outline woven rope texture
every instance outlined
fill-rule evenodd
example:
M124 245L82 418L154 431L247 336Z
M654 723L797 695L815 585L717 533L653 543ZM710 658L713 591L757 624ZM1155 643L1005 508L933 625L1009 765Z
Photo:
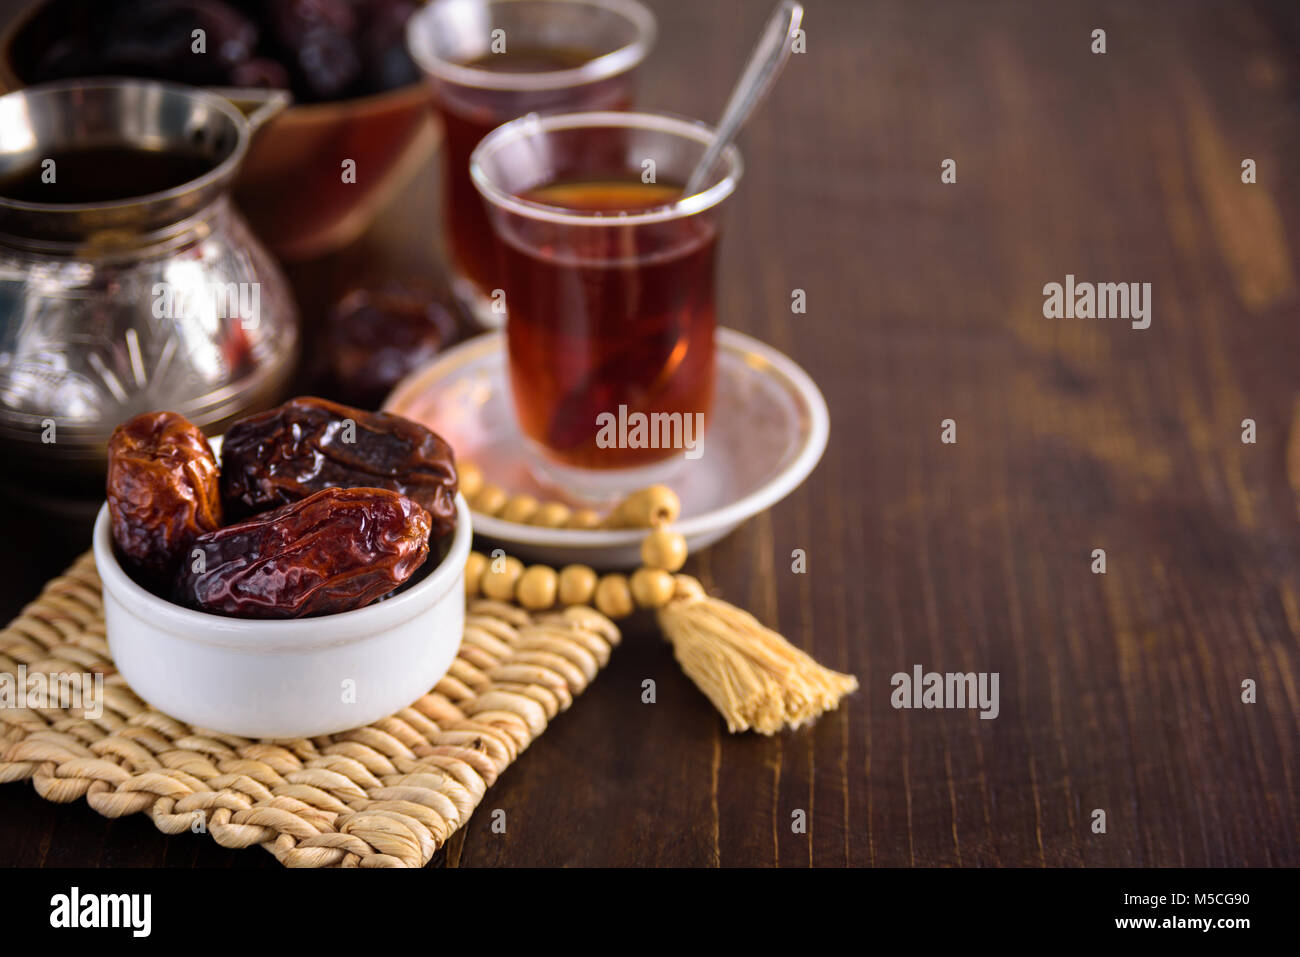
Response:
M56 579L0 635L0 673L57 674L103 673L103 713L93 721L79 708L0 708L0 783L30 779L42 798L63 804L83 798L101 815L112 817L144 812L166 834L194 831L197 821L223 847L263 846L287 867L424 866L453 832L465 822L499 775L594 678L620 637L610 620L586 606L535 616L510 603L471 601L462 645L448 673L429 694L389 718L339 734L308 739L257 741L193 728L144 705L117 674L105 639L99 577L89 553Z

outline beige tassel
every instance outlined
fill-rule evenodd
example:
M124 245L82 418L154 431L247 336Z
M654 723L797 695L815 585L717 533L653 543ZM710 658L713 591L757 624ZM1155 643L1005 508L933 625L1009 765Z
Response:
M858 689L856 677L829 670L739 608L707 596L696 578L676 573L686 561L688 549L685 536L667 527L682 510L676 493L664 486L653 486L630 494L600 523L607 528L650 528L640 548L643 565L630 576L611 574L599 576L587 566L571 565L557 571L540 565L527 569L515 559L489 563L486 557L474 552L467 564L466 591L506 601L512 597L526 609L543 610L557 601L563 605L591 605L613 620L629 616L637 607L653 609L681 667L724 717L731 733L752 730L768 735L801 726L838 707L842 697ZM526 521L543 509L530 495L511 498L496 486L484 484L475 469L469 484L476 487L475 510ZM593 525L589 515L582 524Z
M706 596L693 579L687 579L671 601L657 611L658 621L684 671L723 715L732 733L753 730L770 736L786 727L796 728L837 707L843 697L859 688L856 677L827 669L746 612L720 600Z

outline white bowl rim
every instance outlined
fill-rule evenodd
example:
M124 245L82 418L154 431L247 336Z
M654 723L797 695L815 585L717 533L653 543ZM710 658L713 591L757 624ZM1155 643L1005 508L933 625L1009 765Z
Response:
M322 616L292 619L253 619L233 617L192 610L155 595L129 577L115 557L106 502L101 508L94 526L93 547L95 562L106 593L111 594L130 612L181 640L259 653L306 651L364 641L418 615L447 597L449 592L462 589L461 578L473 537L471 512L462 494L456 493L457 523L447 555L423 580L393 598L358 609Z
M783 469L745 495L728 504L673 523L673 529L688 538L725 527L733 527L782 500L808 477L822 457L828 442L830 425L827 403L813 380L800 366L782 352L750 336L724 326L716 329L716 344L763 364L762 374L775 375L802 402L809 417L809 435L793 460ZM481 514L476 516L476 533L496 541L559 549L636 547L645 537L645 529L556 529L520 524ZM473 338L447 352L399 382L383 405L383 410L407 415L393 407L426 388L428 383L485 353L504 349L504 332L490 332Z

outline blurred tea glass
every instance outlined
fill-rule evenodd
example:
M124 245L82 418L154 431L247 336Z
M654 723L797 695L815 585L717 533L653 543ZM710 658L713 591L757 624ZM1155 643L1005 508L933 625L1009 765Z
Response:
M654 15L635 0L433 0L410 17L406 39L411 56L429 78L444 128L443 201L447 241L453 268L452 285L458 297L484 325L499 326L504 317L492 309L492 291L502 287L492 235L482 203L468 176L469 154L486 134L505 122L530 112L629 109L633 103L635 70L649 52L656 30Z
M665 114L598 111L519 118L490 133L471 154L470 175L483 198L501 251L506 302L509 379L517 422L545 476L579 495L598 499L666 478L685 461L701 455L714 390L715 254L721 209L742 174L741 157L734 146L725 149L699 192L683 196L681 188L713 139L713 129L701 123Z

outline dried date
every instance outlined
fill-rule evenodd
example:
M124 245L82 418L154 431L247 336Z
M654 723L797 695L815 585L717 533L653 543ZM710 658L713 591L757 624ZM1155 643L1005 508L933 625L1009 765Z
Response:
M182 568L175 591L179 602L206 611L246 618L293 618L328 614L361 608L408 580L425 561L429 551L430 518L423 508L402 494L375 488L330 489L199 537L194 542L195 557Z
M109 440L106 493L114 541L130 566L151 583L170 580L195 538L220 526L222 520L217 462L202 432L182 416L169 411L142 414L117 427Z
M430 361L456 336L456 319L439 300L434 289L415 280L353 289L336 304L328 319L326 340L332 398L364 407L377 407L402 378Z
M440 537L455 528L457 479L452 450L446 442L422 425L389 413L372 413L316 398L299 397L269 411L236 422L225 435L222 453L222 495L228 514L242 517L293 502L326 488L377 487L404 494L424 508L432 518L432 537Z

